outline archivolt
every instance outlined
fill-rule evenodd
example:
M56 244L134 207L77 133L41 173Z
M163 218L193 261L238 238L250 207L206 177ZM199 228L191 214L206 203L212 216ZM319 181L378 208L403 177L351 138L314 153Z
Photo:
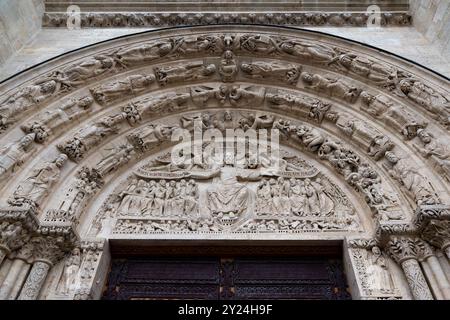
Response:
M163 117L195 111L240 110L255 114L248 126L256 123L255 117L271 114L275 117L273 124L283 132L285 141L319 158L339 173L348 184L354 187L376 213L389 207L402 212L406 220L377 222L381 225L401 225L404 231L414 227L410 223L416 209L424 206L445 205L449 203L450 152L447 146L450 104L449 81L403 60L364 46L329 36L298 30L270 27L224 27L217 26L165 30L129 36L76 51L43 64L3 83L0 88L1 150L0 167L2 190L2 202L5 206L36 207L43 219L50 216L71 220L75 216L79 218L89 201L120 166L130 166L139 159L117 163L103 174L95 170L95 165L109 154L103 150L126 143L137 156L150 153L137 142L144 141L150 125ZM46 165L49 172L62 172L51 176L59 182L42 185L36 196L28 194L22 182L33 178L35 168L50 160L55 162ZM167 138L164 128L154 125L152 135L157 131L157 146ZM58 211L63 207L74 212L66 216ZM65 162L64 156L57 158L59 153L66 154L71 161Z

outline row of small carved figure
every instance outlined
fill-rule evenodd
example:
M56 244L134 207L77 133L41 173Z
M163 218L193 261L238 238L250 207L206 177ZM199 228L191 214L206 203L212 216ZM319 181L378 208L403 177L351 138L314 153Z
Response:
M289 215L292 213L299 216L326 216L332 214L334 207L334 203L331 197L325 192L321 181L319 178L314 181L307 179L298 179L292 178L288 180L280 177L276 180L275 178L265 179L259 184L257 192L257 199L256 210L258 215L271 215L275 214L284 215Z
M213 13L187 13L80 13L80 27L128 27L198 25L225 24L241 23L244 24L258 24L318 26L323 25L344 26L362 26L367 25L369 17L369 13L333 13L311 12L305 13L301 12L283 13ZM380 25L410 25L412 18L408 13L384 12L380 14ZM74 18L65 13L44 13L43 22L44 27L66 27L69 20Z
M113 232L121 234L144 234L154 232L216 232L220 231L220 226L216 224L213 219L195 220L150 220L144 221L140 220L136 221L126 219L122 219L117 221Z
M403 71L393 66L349 52L339 48L314 42L269 36L243 35L223 35L198 36L194 38L172 38L149 42L134 46L120 48L113 52L86 58L76 63L63 67L49 75L40 78L31 84L20 88L0 102L0 130L4 130L17 120L17 116L47 101L53 97L64 94L101 76L135 65L167 57L175 57L206 53L222 53L223 57L220 70L223 80L229 82L234 80L237 70L233 52L240 50L246 53L261 54L272 56L292 56L313 64L325 65L336 71L365 78L377 86L387 90L398 96L407 98L431 113L435 119L447 126L450 122L450 103L444 92L439 92L422 82L412 74ZM308 87L351 103L355 103L363 90L346 81L316 74L303 73L302 78ZM246 64L246 72L253 77L263 77L277 81L281 78L286 82L293 84L297 78L301 67L284 63L255 62ZM93 89L95 94L98 89L99 101L106 98L101 95L110 95L110 98L121 97L125 94L133 94L146 87L154 79L141 75L133 75L119 81L114 81ZM191 65L168 67L170 76L178 81L187 80L210 73L212 69L211 65L191 67ZM366 95L362 99L375 108L387 103Z
M345 230L354 231L359 229L359 225L353 218L347 217L348 218L331 217L333 218L321 219L312 219L292 220L286 219L274 220L276 219L268 220L258 220L249 222L240 228L240 230L249 232L280 231L278 232L301 231L307 231L318 232L327 230L331 231L336 230Z
M122 199L117 211L122 215L155 216L167 216L190 215L196 214L198 210L198 186L194 180L187 181L183 179L179 181L172 180L168 182L165 180L152 180L149 182L135 179L131 183L120 195Z

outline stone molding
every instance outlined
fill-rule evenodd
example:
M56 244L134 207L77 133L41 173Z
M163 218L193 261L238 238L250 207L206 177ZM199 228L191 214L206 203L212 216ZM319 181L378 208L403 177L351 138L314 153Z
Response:
M332 13L322 12L279 12L275 13L261 12L219 12L215 13L193 12L181 12L144 13L116 12L112 13L106 12L91 12L80 14L82 28L103 28L138 27L168 27L223 24L260 24L280 26L291 26L295 27L314 26L357 27L362 27L367 25L369 14L358 12ZM413 21L410 14L403 12L380 12L381 26L410 26ZM67 22L70 18L67 13L55 12L46 12L43 17L43 27L67 27Z

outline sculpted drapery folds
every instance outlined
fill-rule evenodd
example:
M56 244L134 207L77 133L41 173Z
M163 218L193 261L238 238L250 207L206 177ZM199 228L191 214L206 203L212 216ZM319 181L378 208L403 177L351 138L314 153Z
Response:
M61 168L67 160L67 156L64 154L60 154L54 161L45 163L33 171L31 176L21 182L17 189L14 191L13 196L9 201L10 204L17 206L23 205L25 203L38 207L41 203L49 194L53 185L59 180Z

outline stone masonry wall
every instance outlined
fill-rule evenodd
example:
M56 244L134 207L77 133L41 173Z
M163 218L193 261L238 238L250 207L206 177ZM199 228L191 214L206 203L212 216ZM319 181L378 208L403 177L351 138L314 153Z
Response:
M419 31L429 40L441 50L444 57L450 60L450 1L446 0L410 0L410 11L413 17L413 26Z
M0 64L4 64L7 60L23 47L41 28L42 21L42 17L44 10L44 0L0 0Z

